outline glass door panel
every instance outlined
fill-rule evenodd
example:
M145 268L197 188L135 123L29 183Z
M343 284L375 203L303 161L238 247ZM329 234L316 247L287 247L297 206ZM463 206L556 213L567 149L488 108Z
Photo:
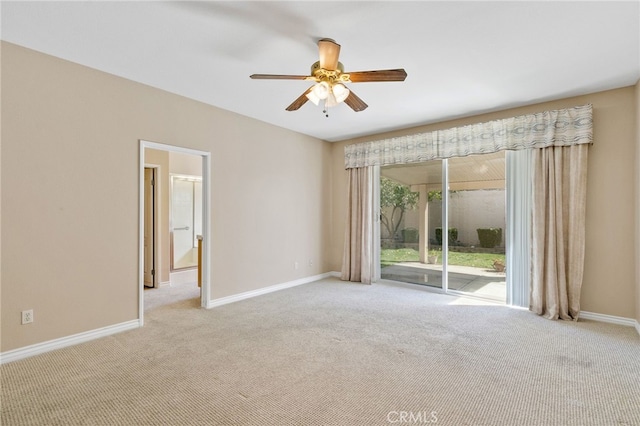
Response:
M505 249L505 232L506 228L505 157L504 152L448 159L448 182L449 188L448 209L448 289L504 302L506 298Z
M381 278L391 280L442 288L443 274L441 245L437 242L436 229L441 227L442 211L441 193L442 183L442 161L432 161L413 165L389 166L381 168L380 201Z

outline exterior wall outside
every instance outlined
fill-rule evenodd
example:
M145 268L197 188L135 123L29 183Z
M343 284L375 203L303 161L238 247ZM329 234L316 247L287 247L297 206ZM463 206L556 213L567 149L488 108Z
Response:
M327 257L330 235L331 144L175 95L2 41L1 85L2 95L2 255L1 352L138 319L138 297L139 139L211 152L212 165L211 299L217 299L331 271ZM20 310L34 309L34 324L20 325ZM295 261L304 267L294 269Z
M503 228L503 239L501 245L504 245L505 221L505 190L477 190L475 191L461 191L451 194L449 206L449 228L457 228L459 241L466 245L479 246L477 232L477 228ZM429 239L435 239L435 227L441 227L442 221L442 203L439 199L430 202L429 208L430 222Z
M504 244L505 226L505 190L476 190L474 191L462 191L456 192L451 195L449 206L449 226L457 229L459 241L464 244L478 246L479 242L477 234L477 228L503 228L502 246ZM436 238L436 228L442 225L442 201L433 199L429 204L429 231L428 236L431 241ZM409 228L419 229L419 214L418 209L406 211L400 229ZM388 232L381 232L382 238L388 238Z
M636 303L640 304L636 295L636 262L634 238L629 237L636 225L636 199L638 195L634 185L627 184L636 180L636 145L638 141L638 123L636 86L623 88L553 101L543 102L522 107L464 118L335 143L332 147L334 174L333 188L335 196L332 209L334 218L331 269L340 271L342 254L342 240L344 232L346 173L344 169L344 146L349 144L454 127L548 110L567 108L588 103L594 106L594 144L589 151L586 217L586 243L585 266L580 308L586 311L628 318L638 318Z

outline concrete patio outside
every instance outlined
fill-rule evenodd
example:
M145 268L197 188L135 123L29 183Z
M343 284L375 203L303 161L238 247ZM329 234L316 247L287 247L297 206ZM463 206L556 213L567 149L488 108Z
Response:
M448 289L464 292L503 303L506 301L506 273L488 269L464 266L448 265ZM400 262L380 269L382 279L430 286L442 289L442 264L427 264L419 262Z

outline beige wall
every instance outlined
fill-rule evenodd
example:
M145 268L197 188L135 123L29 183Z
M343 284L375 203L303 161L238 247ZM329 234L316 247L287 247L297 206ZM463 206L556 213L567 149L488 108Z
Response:
M636 245L636 255L635 259L636 271L636 318L637 322L636 327L640 333L640 117L640 79L635 86L635 104L636 130L636 182L635 205L636 231L635 235Z
M330 269L340 270L344 226L340 219L345 216L345 199L346 173L344 169L344 145L370 140L447 128L530 113L591 103L594 109L594 144L590 150L589 161L586 220L587 224L584 280L580 307L586 311L630 318L640 318L636 311L635 244L632 231L636 225L635 200L637 193L634 187L636 166L637 122L636 105L638 101L634 86L620 89L544 103L430 125L332 144L332 160L335 178L333 182L334 202L332 209L334 219Z
M223 297L330 271L327 255L330 221L331 144L172 94L3 42L2 47L2 259L1 352L138 318L138 168L140 139L211 152L212 168L212 299ZM20 326L20 310L34 309L34 324Z
M186 154L175 152L169 152L170 174L177 174L193 176L202 176L202 157L194 155Z
M2 255L1 257L2 249L2 184L2 170L1 166L2 162L2 141L4 133L2 129L2 102L0 102L0 313L1 315L2 297L2 267L1 269L2 261ZM2 43L0 43L0 64L2 64L2 57L3 47ZM0 83L0 101L2 98L2 86ZM2 77L2 68L0 65L0 82ZM0 342L1 340L2 332L0 326ZM0 348L1 351L1 345Z

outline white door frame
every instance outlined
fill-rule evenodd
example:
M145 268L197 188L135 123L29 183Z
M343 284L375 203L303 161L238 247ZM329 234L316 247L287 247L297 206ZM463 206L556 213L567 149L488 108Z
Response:
M209 152L158 143L144 140L140 140L139 171L139 283L139 322L141 327L143 325L144 307L144 189L145 148L180 153L198 156L202 157L202 185L203 197L202 201L203 215L202 234L203 238L202 257L203 258L202 269L201 306L208 307L210 296L211 258L210 253L211 231L211 203L210 196L211 156Z

